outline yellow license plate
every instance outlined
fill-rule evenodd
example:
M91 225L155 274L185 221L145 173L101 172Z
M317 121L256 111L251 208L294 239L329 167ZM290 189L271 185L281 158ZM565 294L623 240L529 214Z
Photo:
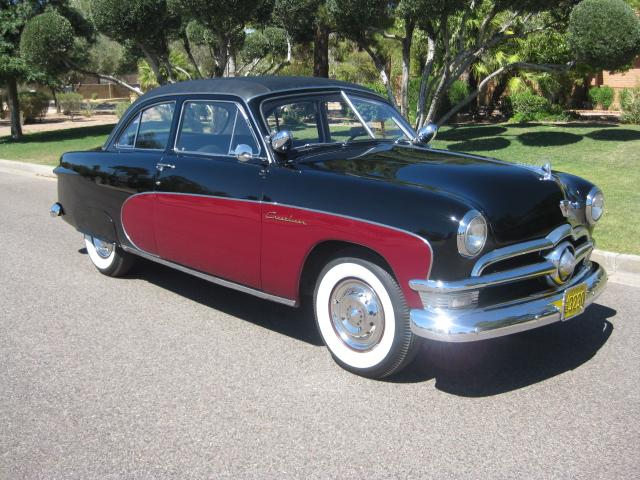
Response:
M563 320L566 320L583 312L585 307L585 303L587 290L587 285L583 283L569 289L565 292L563 316Z

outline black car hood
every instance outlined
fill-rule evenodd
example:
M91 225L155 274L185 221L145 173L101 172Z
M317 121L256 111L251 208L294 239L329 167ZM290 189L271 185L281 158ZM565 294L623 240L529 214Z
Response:
M544 236L555 227L567 221L562 215L559 204L565 197L564 188L557 176L544 180L541 170L482 157L454 153L440 150L388 144L380 144L366 149L351 147L309 154L298 158L296 163L325 171L394 183L416 188L422 188L460 199L486 216L497 244L509 243ZM418 204L407 208L421 208Z

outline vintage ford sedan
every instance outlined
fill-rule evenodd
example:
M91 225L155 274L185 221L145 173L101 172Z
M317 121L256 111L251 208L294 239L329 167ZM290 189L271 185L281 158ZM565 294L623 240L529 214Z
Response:
M604 270L591 260L593 228L604 212L603 193L589 181L543 167L520 165L432 148L429 143L437 131L431 124L416 133L396 109L372 91L353 84L315 78L265 77L202 80L171 84L145 94L130 107L100 150L64 154L57 169L59 199L51 208L51 216L60 216L83 234L90 259L101 273L116 277L126 274L138 256L249 294L293 306L312 298L318 331L336 362L353 373L379 379L407 366L423 338L443 342L467 342L512 334L576 317L601 294L607 280Z

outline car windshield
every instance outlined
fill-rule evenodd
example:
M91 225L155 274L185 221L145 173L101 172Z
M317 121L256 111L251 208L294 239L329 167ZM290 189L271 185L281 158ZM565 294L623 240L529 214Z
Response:
M306 148L325 144L346 143L362 141L388 141L411 140L415 137L415 132L397 111L390 105L373 97L355 95L342 92L333 94L317 94L288 97L265 101L262 106L262 114L271 134L285 129L293 134L293 148Z

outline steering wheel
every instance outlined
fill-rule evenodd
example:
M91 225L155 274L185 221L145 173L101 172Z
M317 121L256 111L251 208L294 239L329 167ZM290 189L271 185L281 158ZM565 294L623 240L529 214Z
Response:
M364 127L352 127L350 131L350 135L347 141L349 142L360 136L367 135L369 135L368 134Z

